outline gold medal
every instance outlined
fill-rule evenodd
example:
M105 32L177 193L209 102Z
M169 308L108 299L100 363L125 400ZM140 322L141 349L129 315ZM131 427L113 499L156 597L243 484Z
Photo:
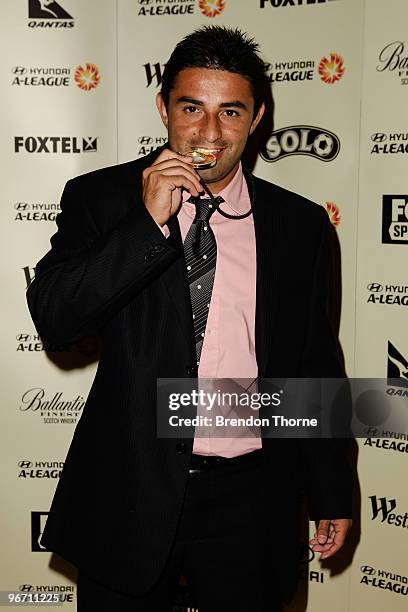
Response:
M207 169L212 167L216 165L217 159L213 152L203 149L197 148L193 149L181 154L191 158L193 162L193 167L196 169Z

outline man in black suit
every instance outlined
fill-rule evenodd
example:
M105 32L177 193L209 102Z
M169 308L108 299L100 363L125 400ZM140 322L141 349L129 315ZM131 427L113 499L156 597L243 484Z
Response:
M59 344L74 343L84 336L97 333L103 341L99 365L84 411L75 432L40 543L78 566L78 611L169 610L181 573L186 577L201 612L280 610L280 602L293 594L297 579L300 548L299 526L302 495L307 496L310 519L317 521L317 532L309 544L326 559L342 546L351 523L351 478L344 440L263 439L252 452L192 453L196 440L163 438L156 435L156 379L200 376L195 323L180 222L185 207L193 205L185 197L202 195L201 178L184 152L197 145L216 155L217 165L200 173L215 194L223 193L242 172L240 161L249 135L254 131L264 112L264 68L255 43L241 32L221 27L205 27L180 41L166 66L157 105L169 136L169 145L137 161L95 171L68 181L63 194L57 232L51 239L52 248L37 265L36 275L27 292L30 313L43 340ZM247 324L253 336L258 377L343 377L338 344L327 313L330 221L323 208L273 184L257 178L244 168L241 187L252 203L254 238L250 251L256 261L256 295L247 299L255 315L249 323L240 312L233 289L228 295L217 285L218 309L230 307L238 339ZM249 355L237 345L220 347L233 364L246 360ZM230 254L239 257L244 245L232 240L219 251L217 265ZM223 228L238 228L239 220L229 219ZM206 363L210 360L203 343L201 357Z

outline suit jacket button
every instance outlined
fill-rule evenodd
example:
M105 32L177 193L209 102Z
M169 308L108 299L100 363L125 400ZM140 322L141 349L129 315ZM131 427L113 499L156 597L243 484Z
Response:
M178 442L176 445L176 453L180 455L186 453L186 446L185 442Z
M186 371L189 376L197 376L198 372L198 369L196 365L188 365L190 366L186 366Z
M150 247L145 253L144 258L146 261L150 261L158 255L158 253L155 248L156 247Z

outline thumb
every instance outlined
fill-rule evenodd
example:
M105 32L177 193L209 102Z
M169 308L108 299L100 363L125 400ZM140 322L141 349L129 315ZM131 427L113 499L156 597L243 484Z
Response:
M330 520L320 520L318 525L317 532L317 539L320 545L321 544L325 544L327 540L329 533L330 524Z

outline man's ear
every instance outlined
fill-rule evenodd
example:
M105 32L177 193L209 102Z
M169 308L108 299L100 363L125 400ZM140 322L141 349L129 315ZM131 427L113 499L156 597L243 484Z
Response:
M166 106L163 99L161 92L158 92L156 96L156 105L160 114L162 121L166 128L168 127L168 118Z
M261 119L265 111L265 105L266 104L262 103L254 119L253 119L249 133L252 134L255 130Z

